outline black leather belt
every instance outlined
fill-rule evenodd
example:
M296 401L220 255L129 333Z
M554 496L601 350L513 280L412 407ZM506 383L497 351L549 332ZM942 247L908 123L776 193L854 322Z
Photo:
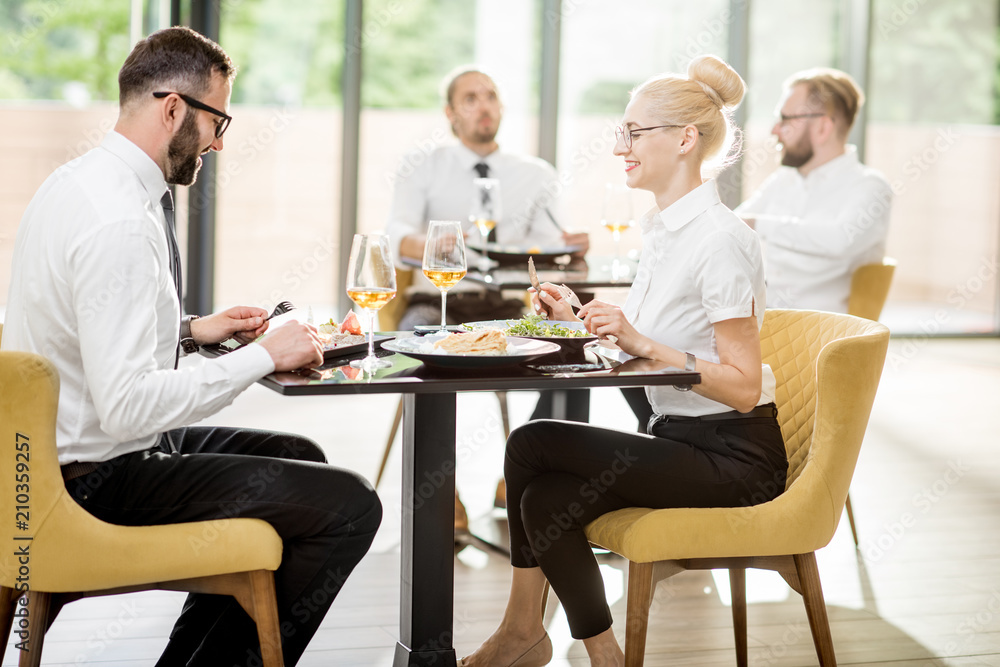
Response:
M96 462L72 462L61 466L61 472L64 482L89 474L97 470L101 464Z
M654 414L650 419L647 431L651 433L655 426L662 423L688 421L713 421L732 420L752 418L766 418L777 417L777 409L774 403L756 406L750 412L742 413L734 410L722 413L716 413L699 416L679 416Z

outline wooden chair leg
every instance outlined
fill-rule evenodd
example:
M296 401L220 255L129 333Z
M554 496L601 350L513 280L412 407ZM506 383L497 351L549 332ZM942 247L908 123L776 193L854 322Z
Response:
M253 610L251 615L256 623L261 650L263 667L284 667L274 579L272 572L265 570L258 570L249 573Z
M850 496L847 495L845 507L850 527L855 545L857 548L859 545L859 541L854 518Z
M49 616L52 599L51 594L31 590L28 594L28 624L27 650L20 651L19 667L39 667L41 663L41 658L46 630L49 626Z
M21 594L14 589L5 587L0 587L0 658L2 658L2 650L7 646L10 636L11 626L14 618L13 614Z
M810 552L806 554L798 554L793 557L801 584L804 603L814 643L821 667L836 667L836 661L826 608L814 552Z
M401 395L398 403L396 411L386 443L382 459L374 483L374 487L377 488L383 475L393 444L401 422L403 410L403 399Z
M629 561L629 567L627 601L626 634L625 649L625 667L643 667L649 610L652 598L652 585L653 563L638 563Z
M731 593L731 601L737 662L738 667L747 667L748 663L747 634L746 578L746 569L733 567L729 569Z
M507 392L505 391L499 391L495 393L499 402L501 417L505 440L510 437L510 426L508 409Z

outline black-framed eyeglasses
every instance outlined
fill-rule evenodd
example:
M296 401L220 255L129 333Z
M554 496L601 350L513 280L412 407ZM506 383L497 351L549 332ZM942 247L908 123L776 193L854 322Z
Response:
M781 113L779 113L777 121L779 125L783 125L791 121L799 119L821 117L826 115L826 113L820 112L813 112L809 113L805 113L788 115Z
M191 107L211 113L223 119L216 124L215 135L216 139L221 139L230 124L232 120L231 116L223 112L205 104L194 98L179 92L169 91L170 92L162 91L158 92L154 92L153 96L159 100L173 94L177 95Z
M642 128L637 128L629 130L622 126L616 127L616 136L618 141L623 141L627 149L631 148L635 136L642 132L658 129L667 128L674 128L685 127L685 125L661 125Z

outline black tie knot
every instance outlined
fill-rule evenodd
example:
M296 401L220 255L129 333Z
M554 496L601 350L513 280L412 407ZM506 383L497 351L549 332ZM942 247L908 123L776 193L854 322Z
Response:
M480 178L487 178L489 174L489 165L483 162L481 162L474 165L475 172L476 171Z
M173 211L174 209L173 201L171 191L168 189L161 198L160 202L162 207L166 211Z

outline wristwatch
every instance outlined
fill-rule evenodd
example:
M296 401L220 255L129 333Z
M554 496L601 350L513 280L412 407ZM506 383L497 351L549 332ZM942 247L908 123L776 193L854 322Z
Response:
M196 315L189 315L182 318L180 326L180 346L185 354L191 354L198 351L200 346L196 343L191 334L191 322L200 317Z
M696 356L689 352L686 352L686 360L684 370L687 371L696 371ZM693 388L691 384L678 384L673 387L679 391L689 391Z

